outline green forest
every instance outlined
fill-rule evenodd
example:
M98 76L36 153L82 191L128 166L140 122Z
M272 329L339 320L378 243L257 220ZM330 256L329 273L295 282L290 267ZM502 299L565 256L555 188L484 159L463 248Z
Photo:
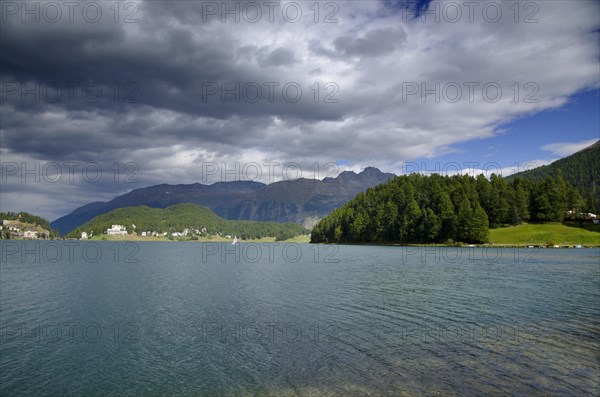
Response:
M312 229L311 243L451 243L455 242L472 243L486 243L489 238L489 229L529 222L562 222L569 210L574 209L576 213L584 209L586 204L579 192L563 178L559 170L556 177L548 176L538 181L516 178L509 182L503 178L493 174L489 180L483 174L476 177L465 175L447 176L414 174L396 177L387 183L374 187L354 198L341 208L335 210Z
M225 235L236 235L243 239L254 239L266 237L275 237L279 241L309 233L304 227L294 223L263 222L232 220L226 220L218 216L208 208L194 204L179 204L162 209L143 206L129 207L116 209L106 214L100 215L69 233L66 237L79 237L83 231L97 235L101 235L114 224L124 225L129 233L140 233L144 231L152 231L160 233L180 232L187 228L191 230L197 229L199 230L206 229L205 235L214 235L218 233ZM136 226L135 231L132 225Z

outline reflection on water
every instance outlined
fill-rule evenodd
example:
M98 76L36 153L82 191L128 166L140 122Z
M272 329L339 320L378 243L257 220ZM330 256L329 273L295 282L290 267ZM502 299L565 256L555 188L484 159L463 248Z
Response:
M600 395L600 250L489 250L462 248L368 247L258 244L244 249L223 244L143 243L125 247L109 242L96 243L101 253L96 259L85 243L62 248L64 255L52 261L50 249L24 255L22 250L36 251L34 246L9 246L2 241L0 272L0 395L174 395L183 396L212 395L335 396L392 395Z

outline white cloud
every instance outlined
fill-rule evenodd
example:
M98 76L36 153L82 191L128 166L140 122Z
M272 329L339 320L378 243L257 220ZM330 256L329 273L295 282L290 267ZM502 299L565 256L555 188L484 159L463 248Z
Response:
M541 147L543 150L548 151L558 156L563 157L568 156L593 144L599 140L600 139L594 139L576 142L563 142L547 144Z

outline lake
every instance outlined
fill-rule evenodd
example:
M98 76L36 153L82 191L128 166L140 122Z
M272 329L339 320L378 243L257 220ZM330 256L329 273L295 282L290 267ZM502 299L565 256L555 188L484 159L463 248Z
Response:
M61 241L2 241L0 247L0 396L307 396L490 395L600 395L600 249L502 249L418 247L332 246L304 244L148 243Z

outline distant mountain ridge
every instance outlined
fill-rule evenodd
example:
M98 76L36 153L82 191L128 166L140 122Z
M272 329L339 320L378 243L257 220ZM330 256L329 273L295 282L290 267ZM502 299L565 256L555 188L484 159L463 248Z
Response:
M375 167L367 167L361 172L344 171L335 178L327 178L320 180L303 178L276 182L267 185L259 182L247 181L218 182L211 185L205 185L200 183L171 185L163 184L137 189L106 202L95 202L87 204L52 222L51 226L64 235L96 217L118 208L137 206L146 206L154 208L165 208L176 204L187 203L199 204L208 208L223 218L231 220L243 220L289 222L298 223L311 228L317 221L361 192L387 181L396 175L389 173L384 173Z

